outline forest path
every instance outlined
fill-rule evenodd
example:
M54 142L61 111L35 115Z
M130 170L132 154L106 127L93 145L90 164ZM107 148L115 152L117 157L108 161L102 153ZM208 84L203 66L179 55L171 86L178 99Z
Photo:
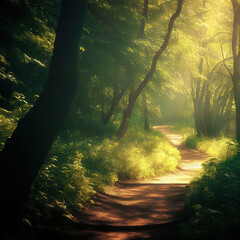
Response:
M208 159L207 155L195 150L188 148L182 144L182 137L177 134L173 134L169 126L158 126L153 128L163 133L168 138L169 142L179 150L182 158L179 165L175 171L163 176L141 181L120 181L117 185L107 187L105 191L96 195L95 204L86 209L76 221L76 231L69 232L69 239L117 240L138 239L177 239L174 232L175 222L181 219L181 214L183 209L185 188L194 176L201 168L201 164Z

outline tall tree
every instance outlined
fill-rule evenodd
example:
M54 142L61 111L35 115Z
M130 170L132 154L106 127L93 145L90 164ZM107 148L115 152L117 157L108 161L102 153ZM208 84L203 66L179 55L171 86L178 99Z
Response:
M128 126L131 116L134 105L139 96L144 88L150 80L155 72L158 59L167 47L171 36L172 28L173 30L173 25L175 21L180 14L182 9L183 1L184 0L178 0L177 8L175 12L170 19L168 26L167 34L165 36L163 44L161 46L155 54L152 61L150 70L149 71L142 82L139 85L136 89L136 91L133 87L130 92L127 108L125 110L123 114L123 118L117 134L119 138L122 138L125 134L127 130Z
M61 11L58 24L53 54L48 78L40 96L31 110L20 120L16 129L11 137L7 141L0 155L1 168L0 173L0 184L1 188L0 205L1 211L5 224L0 226L6 231L10 231L12 227L16 227L16 223L30 187L36 176L53 142L55 136L61 126L76 92L78 80L78 67L79 45L85 12L86 0L79 1L71 0L63 0L61 4Z
M239 143L240 141L240 88L239 84L240 76L240 41L239 37L240 33L240 4L238 0L232 0L233 9L234 15L233 24L232 43L233 63L233 69L234 71L232 76L233 86L234 95L236 110L236 138Z

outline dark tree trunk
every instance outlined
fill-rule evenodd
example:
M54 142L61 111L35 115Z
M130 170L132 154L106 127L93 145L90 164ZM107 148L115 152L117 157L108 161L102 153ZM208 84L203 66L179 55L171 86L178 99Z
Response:
M235 102L236 112L236 139L239 143L240 141L240 88L239 84L240 76L240 61L239 57L240 51L240 42L239 38L240 30L239 32L240 20L240 4L238 0L232 0L233 9L234 13L233 29L232 40L232 44L233 62L234 72L232 77L233 83L233 89Z
M0 184L1 188L0 205L1 217L4 222L4 230L10 232L15 227L30 187L47 155L52 144L55 136L61 125L65 117L76 92L78 79L78 67L79 43L84 19L86 0L79 1L71 0L63 0L57 30L53 54L48 78L40 96L31 110L20 120L16 129L10 139L8 139L0 155L1 168L0 173Z
M165 36L163 44L161 46L154 56L152 62L151 67L149 71L144 79L140 84L136 90L132 95L134 96L130 97L129 96L129 100L127 108L123 115L123 119L119 129L118 132L118 138L121 138L125 135L130 119L134 105L137 99L144 88L150 80L153 75L154 74L156 69L157 61L161 55L167 47L168 44L171 36L171 34L173 27L174 22L181 12L183 3L183 0L178 0L178 3L176 11L172 16L170 19L168 26L167 34Z

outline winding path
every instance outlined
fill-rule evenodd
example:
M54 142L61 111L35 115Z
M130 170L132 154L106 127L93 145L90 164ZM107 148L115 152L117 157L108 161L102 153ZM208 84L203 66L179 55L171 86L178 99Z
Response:
M180 219L183 208L184 194L185 188L194 176L201 168L201 164L208 159L207 155L186 147L182 143L182 136L173 134L169 126L158 126L154 129L163 133L168 138L169 142L179 150L182 158L176 170L166 175L152 179L140 181L133 181L119 182L117 185L108 187L104 192L98 193L95 200L95 204L85 210L76 222L75 231L70 231L68 235L69 239L117 240L144 239L177 239L175 231L176 224L173 224Z

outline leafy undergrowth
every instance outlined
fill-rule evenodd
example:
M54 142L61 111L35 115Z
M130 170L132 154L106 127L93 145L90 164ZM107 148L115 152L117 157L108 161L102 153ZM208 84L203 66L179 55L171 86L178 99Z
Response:
M101 139L97 137L93 138L85 138L77 131L69 133L65 137L66 141L62 138L58 138L54 144L47 160L43 166L37 178L32 187L32 191L28 205L28 209L31 213L34 208L35 213L33 222L47 222L46 217L50 220L56 214L70 217L90 202L96 190L101 190L107 185L113 184L119 179L123 180L130 179L140 179L152 177L166 173L175 169L180 159L180 155L177 149L171 146L160 133L152 132L148 133L141 131L131 130L126 137L119 142L114 138Z
M220 161L215 159L204 165L204 170L197 179L192 182L186 194L185 205L187 221L182 225L182 232L184 239L204 239L211 240L236 239L236 236L239 236L240 232L239 228L240 222L240 160L237 156L230 159Z
M192 135L188 135L185 141L186 146L196 149L209 155L214 158L221 159L225 159L230 158L236 155L237 151L237 146L235 142L229 138L224 137L214 138L210 138L202 137L200 138L193 134Z
M240 233L239 227L240 223L240 212L239 208L240 200L240 161L238 151L237 144L230 139L223 137L214 139L206 138L198 138L192 134L187 137L185 142L187 146L197 149L208 154L213 158L203 165L203 170L191 183L186 192L185 199L185 214L186 220L182 226L182 233L183 239L191 240L200 239L212 240L235 239Z

